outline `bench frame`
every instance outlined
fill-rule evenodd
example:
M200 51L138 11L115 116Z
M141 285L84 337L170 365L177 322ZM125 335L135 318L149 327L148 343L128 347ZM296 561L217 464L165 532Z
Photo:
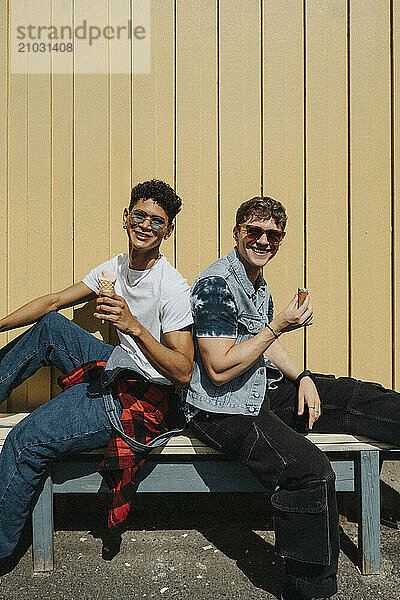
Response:
M379 452L384 451L387 458L400 458L400 449L362 437L339 434L312 434L306 437L328 455L336 475L336 491L341 492L352 492L358 495L358 547L360 572L365 575L379 573L380 561L380 490L379 479L380 469ZM188 431L186 435L175 436L166 445L151 452L144 466L139 472L136 487L137 492L151 493L168 492L266 492L264 488L248 469L224 457L198 440ZM54 493L108 493L108 488L97 470L104 454L104 448L91 453L74 456L51 462L47 476L32 511L33 537L33 563L35 572L48 572L54 568L54 542L53 497ZM7 435L15 425L25 417L28 413L0 413L0 450Z
M331 459L331 463L336 475L336 491L357 492L359 501L358 536L359 565L362 574L366 575L379 573L380 559L380 529L379 456L379 450L363 450L359 452L352 452L340 459ZM97 472L99 457L87 456L55 462L39 496L32 515L33 529L33 554L34 570L38 572L52 571L54 564L53 493L99 493L107 491L101 478ZM251 473L239 465L230 461L221 460L181 462L176 459L170 462L155 463L149 460L145 476L137 485L137 492L154 492L265 491Z

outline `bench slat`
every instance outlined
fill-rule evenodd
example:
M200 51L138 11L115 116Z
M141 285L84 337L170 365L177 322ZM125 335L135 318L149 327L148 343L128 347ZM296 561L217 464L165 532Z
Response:
M355 436L344 434L333 434L311 433L306 436L309 440L315 444L324 452L345 452L369 450L387 450L395 447L388 444L381 443L362 436ZM163 446L152 451L152 454L171 455L197 455L212 454L217 455L221 453L209 447L197 439L192 432L188 431L185 435L181 435L175 436ZM7 435L16 424L30 413L0 413L0 450L2 446ZM104 454L105 449L99 449L92 452L95 454Z
M259 481L244 467L232 461L221 461L217 462L212 460L195 463L152 463L148 461L138 475L137 492L253 492L266 491ZM109 492L106 483L96 470L98 463L94 457L76 462L71 459L54 463L52 469L53 493L88 493ZM333 461L332 466L336 475L336 491L354 491L354 466L344 461Z
M7 427L12 427L18 423L30 413L0 413L0 428Z

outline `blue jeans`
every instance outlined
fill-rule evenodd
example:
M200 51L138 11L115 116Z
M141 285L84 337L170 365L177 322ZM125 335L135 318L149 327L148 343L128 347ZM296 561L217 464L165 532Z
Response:
M60 456L74 454L107 446L111 433L111 426L104 407L100 380L75 385L38 408L12 429L6 440L0 456L0 559L8 557L15 548L28 515L33 497L50 460ZM34 326L0 350L0 403L6 399L12 390L43 366L54 365L64 374L85 363L96 360L108 360L114 347L101 341L58 313L50 312Z

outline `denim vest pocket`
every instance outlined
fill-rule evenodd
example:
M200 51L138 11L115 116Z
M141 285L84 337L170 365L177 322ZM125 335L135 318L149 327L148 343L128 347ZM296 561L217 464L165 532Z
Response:
M295 490L288 490L280 489L272 495L271 502L275 510L274 516L276 539L275 546L276 550L281 556L304 562L308 562L325 565L330 563L331 553L329 538L329 521L327 497L327 482L322 480L313 482L304 488Z
M243 313L238 316L238 337L242 338L247 337L251 337L259 333L265 328L266 324L265 320L260 316Z

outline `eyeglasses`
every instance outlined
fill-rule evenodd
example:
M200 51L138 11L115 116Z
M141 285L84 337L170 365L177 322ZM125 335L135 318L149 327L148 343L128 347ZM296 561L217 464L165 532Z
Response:
M280 230L272 229L265 229L259 226L251 225L244 224L239 226L246 231L246 235L252 240L258 240L262 235L266 234L269 245L270 244L273 246L277 246L283 239L286 233L286 232Z
M140 210L136 209L137 210L132 210L129 216L131 225L136 226L143 223L146 219L150 219L150 226L154 234L155 233L159 233L167 224L165 220L161 217L148 215L145 211Z

